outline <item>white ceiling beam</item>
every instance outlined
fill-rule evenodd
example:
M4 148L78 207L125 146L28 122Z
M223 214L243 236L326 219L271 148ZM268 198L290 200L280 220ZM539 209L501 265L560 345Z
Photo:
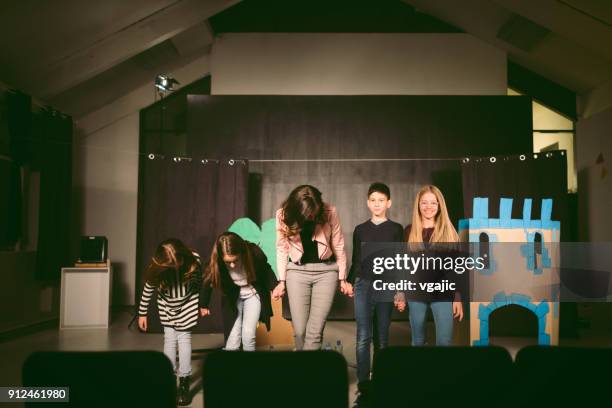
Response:
M582 118L587 118L597 113L605 110L608 108L612 107L612 80L609 80L596 88L578 98L579 104L579 116Z
M405 2L422 11L458 27L486 42L506 51L512 60L545 77L579 93L583 93L608 80L612 71L612 64L600 55L556 33L552 32L530 52L523 51L497 38L497 33L502 25L509 19L513 12L491 0L463 0L459 2L452 2L445 0L404 0Z
M214 34L208 21L204 21L178 34L172 38L172 42L180 55L184 56L189 55L206 47L212 44L214 39Z
M603 14L603 18L594 15L590 16L588 12L573 6L571 2L566 3L553 0L495 0L499 5L536 23L580 46L589 50L612 63L612 26L603 19L607 18L603 10L598 10ZM612 10L612 2L601 2L607 5L607 10Z
M175 36L195 25L199 24L223 10L239 2L239 0L184 0L123 29L83 50L69 56L44 70L44 75L38 78L34 83L33 89L37 89L39 96L48 98L87 80L104 71L149 48Z

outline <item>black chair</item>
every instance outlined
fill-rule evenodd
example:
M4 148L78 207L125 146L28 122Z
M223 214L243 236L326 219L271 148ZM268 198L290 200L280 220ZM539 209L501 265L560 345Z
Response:
M176 408L176 384L171 363L163 353L151 351L127 351L123 352L35 352L28 357L23 366L22 373L23 386L42 387L51 387L60 386L69 387L69 403L48 404L48 406L69 407L125 407L129 406L164 407ZM40 403L26 403L26 407L41 407Z
M519 351L516 357L516 367L519 396L517 406L577 406L608 406L610 402L610 367L612 367L612 348L582 348L538 346L529 346Z
M372 384L371 405L377 407L478 407L482 406L493 407L511 406L510 398L513 371L512 358L505 349L497 347L392 347L381 350L374 361Z
M331 351L267 352L218 351L210 354L204 362L203 372L204 406L210 408L277 406L291 407L344 408L348 407L348 378L346 361L339 353Z

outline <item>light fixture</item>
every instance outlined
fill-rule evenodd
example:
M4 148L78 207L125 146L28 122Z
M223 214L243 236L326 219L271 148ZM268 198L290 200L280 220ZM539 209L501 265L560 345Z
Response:
M167 74L160 74L156 76L154 85L157 90L161 96L172 91L173 91L174 84L179 84L179 82L171 76Z

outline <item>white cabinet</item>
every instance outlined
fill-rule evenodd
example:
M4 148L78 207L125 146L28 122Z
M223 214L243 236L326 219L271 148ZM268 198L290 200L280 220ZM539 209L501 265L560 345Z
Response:
M110 320L110 304L112 284L112 268L109 260L106 267L72 267L62 268L61 273L60 325L60 329L83 328L108 328Z

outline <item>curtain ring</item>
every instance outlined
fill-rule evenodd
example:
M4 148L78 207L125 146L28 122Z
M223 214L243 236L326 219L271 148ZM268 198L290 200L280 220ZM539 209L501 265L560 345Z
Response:
M493 156L492 157L491 156L489 160L491 163L495 163L496 162L496 158Z
M233 159L229 159L228 162L229 165L232 166L235 164L235 160Z
M177 163L184 162L191 162L192 160L192 158L191 157L179 156L175 156L174 158L173 156L173 161Z
M470 159L466 157L467 158L463 158L462 163L464 163L464 164L469 162L470 160Z
M521 161L525 161L526 157L524 154L521 154L519 157L519 158Z

